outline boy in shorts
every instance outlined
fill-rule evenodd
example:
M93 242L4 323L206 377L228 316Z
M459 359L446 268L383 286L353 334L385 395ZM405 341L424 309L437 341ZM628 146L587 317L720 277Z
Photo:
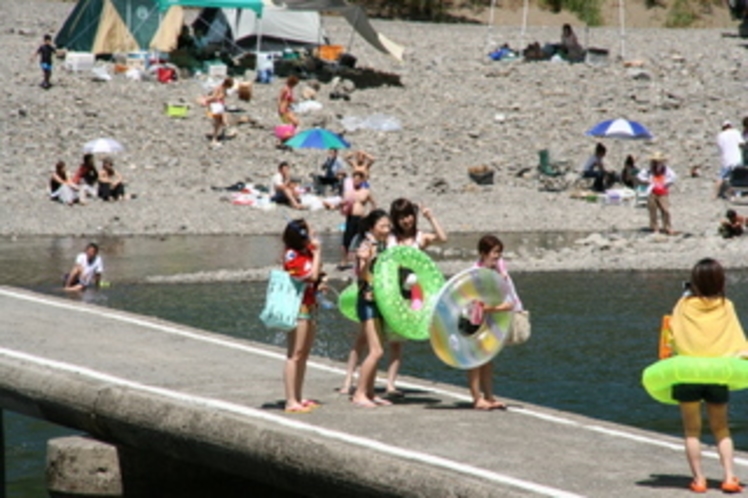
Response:
M43 43L37 50L34 55L34 57L38 56L43 74L43 81L40 85L43 89L48 89L52 86L50 82L52 70L52 57L57 54L56 49L52 43L52 39L50 35L46 34L43 39Z

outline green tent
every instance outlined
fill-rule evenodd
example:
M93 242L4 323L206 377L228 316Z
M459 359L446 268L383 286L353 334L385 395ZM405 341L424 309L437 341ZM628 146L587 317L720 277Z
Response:
M147 50L153 48L164 51L173 49L183 22L183 13L180 7L171 8L167 13L160 10L158 0L79 0L55 38L55 46L73 51L92 52L96 54L106 54Z
M263 0L157 0L163 11L172 6L197 7L233 8L242 9L251 9L260 17L262 16L263 4Z

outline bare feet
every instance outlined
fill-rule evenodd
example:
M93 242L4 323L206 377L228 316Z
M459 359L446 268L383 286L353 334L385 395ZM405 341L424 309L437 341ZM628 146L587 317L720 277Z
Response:
M475 400L474 405L473 404L474 409L487 411L492 409L492 403L482 398L476 401Z
M354 406L362 408L376 408L377 404L373 401L367 398L357 398L353 397L355 398L351 398L351 402L352 402Z

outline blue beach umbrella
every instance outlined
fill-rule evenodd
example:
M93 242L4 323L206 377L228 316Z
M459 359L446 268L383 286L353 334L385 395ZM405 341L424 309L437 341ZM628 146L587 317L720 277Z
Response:
M638 122L627 120L619 117L618 119L603 121L594 126L586 132L586 135L601 138L630 139L651 139L654 137L647 128Z
M342 136L328 130L320 128L312 128L301 132L286 141L285 145L289 147L296 148L334 149L346 149L350 147L350 143L345 140Z

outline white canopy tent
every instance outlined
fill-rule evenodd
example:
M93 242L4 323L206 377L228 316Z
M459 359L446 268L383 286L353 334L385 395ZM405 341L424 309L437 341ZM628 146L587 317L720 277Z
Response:
M625 29L625 0L618 0L620 39L620 55L621 59L625 59L626 55L625 50L625 40L626 36ZM523 7L522 22L518 47L520 51L525 47L525 38L527 29L529 6L529 0L523 0ZM489 13L489 17L486 41L487 46L493 43L491 33L495 18L495 12L497 0L492 0ZM585 39L585 44L588 42Z

